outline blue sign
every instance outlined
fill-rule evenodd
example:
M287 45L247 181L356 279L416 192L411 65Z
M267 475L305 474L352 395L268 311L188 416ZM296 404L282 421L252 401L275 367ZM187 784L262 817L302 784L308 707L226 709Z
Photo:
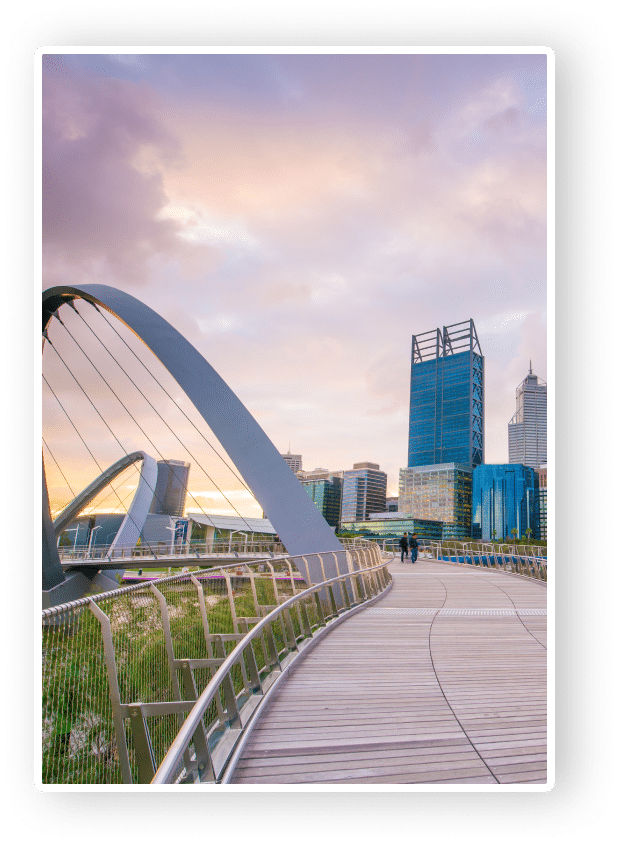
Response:
M186 541L189 522L189 519L177 519L175 527L174 540L175 544L178 543L183 543Z

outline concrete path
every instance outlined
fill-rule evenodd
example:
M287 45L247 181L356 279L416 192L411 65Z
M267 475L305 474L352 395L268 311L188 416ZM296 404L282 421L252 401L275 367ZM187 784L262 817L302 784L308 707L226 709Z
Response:
M394 562L389 566L395 584L382 600L351 618L329 633L300 663L252 731L231 783L423 784L546 783L546 585L486 569L460 567L422 559L415 564Z

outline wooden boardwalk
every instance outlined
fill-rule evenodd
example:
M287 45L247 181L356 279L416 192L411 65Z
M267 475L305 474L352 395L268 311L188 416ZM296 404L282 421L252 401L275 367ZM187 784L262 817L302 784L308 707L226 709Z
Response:
M230 782L238 784L465 784L546 783L546 585L493 571L459 567L422 559L415 564L394 562L389 566L394 582L391 591L380 601L339 625L311 650L280 690L250 735Z

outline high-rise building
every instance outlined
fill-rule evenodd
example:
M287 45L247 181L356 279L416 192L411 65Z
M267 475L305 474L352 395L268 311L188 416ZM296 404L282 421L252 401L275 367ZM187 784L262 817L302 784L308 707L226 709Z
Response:
M302 470L302 455L298 454L291 454L289 449L286 454L281 455L283 459L287 462L293 472L297 472Z
M162 460L157 463L158 469L157 480L151 506L150 513L179 517L183 517L186 501L190 463L176 460Z
M531 364L529 373L518 387L516 393L517 410L508 425L508 441L509 463L521 464L537 469L547 462L547 384L532 372Z
M524 538L539 539L539 517L538 476L534 469L523 464L487 464L476 467L473 473L473 505L472 536L487 541L508 541L514 537L520 539Z
M418 519L433 520L443 522L443 539L463 539L471 536L471 495L472 475L470 467L465 464L449 463L443 464L410 467L400 470L399 487L399 512Z
M484 361L473 320L470 320L412 336L412 349L408 457L408 467L456 463L472 468L484 462Z
M312 499L328 524L336 528L339 526L342 492L342 483L341 478L334 476L328 477L318 478L299 479L308 494Z
M343 470L341 522L351 522L368 519L371 513L385 512L386 505L387 474L381 471L378 464L364 462L353 464L353 470Z

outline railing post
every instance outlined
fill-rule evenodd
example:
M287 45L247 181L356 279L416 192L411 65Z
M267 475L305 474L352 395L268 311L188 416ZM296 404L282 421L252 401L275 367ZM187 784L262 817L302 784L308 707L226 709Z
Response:
M223 690L224 698L224 703L227 717L226 722L231 729L238 729L241 725L233 682L229 672L222 681L221 685ZM223 641L220 635L215 635L214 640L216 656L221 659L225 659L226 655Z
M115 738L123 782L127 784L132 784L132 777L123 718L120 710L121 702L114 648L110 621L108 617L93 600L89 600L89 608L100 623L101 629L111 705Z
M142 784L150 783L155 775L156 767L153 750L148 729L146 723L145 719L142 713L140 704L132 704L130 710L130 722L133 736L138 768L138 782Z

